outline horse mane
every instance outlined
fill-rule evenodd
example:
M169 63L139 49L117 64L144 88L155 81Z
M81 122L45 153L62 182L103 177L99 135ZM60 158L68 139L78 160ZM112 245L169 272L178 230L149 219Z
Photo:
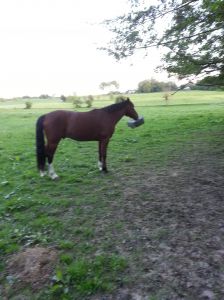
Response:
M126 106L128 102L128 100L126 100L124 101L110 105L103 108L101 109L103 110L110 113L110 112L114 112L118 111Z

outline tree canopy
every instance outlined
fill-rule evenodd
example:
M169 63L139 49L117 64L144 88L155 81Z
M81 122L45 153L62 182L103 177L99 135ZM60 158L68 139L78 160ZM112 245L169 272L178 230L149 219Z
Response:
M99 85L100 89L104 90L104 89L112 86L117 89L119 88L119 83L118 82L114 80L114 81L107 82L103 82Z
M154 46L167 48L166 54L163 57L163 63L162 68L172 75L178 75L180 79L200 75L202 79L208 77L208 84L224 85L224 0L157 0L154 5L147 4L153 1L135 0L129 0L132 4L130 10L127 14L118 17L114 20L105 21L114 35L106 50L117 59L121 59L134 54L139 49L147 49Z
M171 82L164 82L158 81L152 78L153 79L148 80L144 80L138 83L138 88L136 92L139 93L149 93L165 91L164 92L170 91L177 90L177 87L175 83Z

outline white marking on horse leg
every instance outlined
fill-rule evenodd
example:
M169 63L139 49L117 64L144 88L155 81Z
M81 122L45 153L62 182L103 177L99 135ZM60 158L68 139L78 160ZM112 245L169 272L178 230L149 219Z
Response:
M103 168L103 165L101 161L98 161L98 167L101 172Z
M44 177L46 174L46 172L41 170L40 171L40 177Z
M55 173L55 172L54 168L52 164L49 164L48 169L48 173L51 179L54 180L60 177Z

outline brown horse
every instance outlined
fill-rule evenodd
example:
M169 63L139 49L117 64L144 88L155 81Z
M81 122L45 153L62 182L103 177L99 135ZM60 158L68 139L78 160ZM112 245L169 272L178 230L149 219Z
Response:
M134 108L133 104L128 97L127 100L119 103L110 105L100 109L96 109L86 112L76 112L60 110L54 111L39 117L36 124L36 148L37 162L41 177L45 175L45 163L47 157L49 176L53 179L59 178L55 172L52 164L54 155L59 142L63 138L69 138L80 141L99 141L99 159L98 166L101 171L107 172L106 157L108 143L115 130L115 126L120 119L125 115L135 120L138 120L138 115ZM46 146L44 136L45 135L47 142Z

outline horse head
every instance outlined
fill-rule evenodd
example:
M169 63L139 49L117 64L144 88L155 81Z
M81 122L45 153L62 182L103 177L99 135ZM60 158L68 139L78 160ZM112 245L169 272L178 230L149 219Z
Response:
M139 119L138 118L138 114L134 108L134 105L129 98L127 98L126 103L127 103L126 108L126 110L125 115L135 120Z

